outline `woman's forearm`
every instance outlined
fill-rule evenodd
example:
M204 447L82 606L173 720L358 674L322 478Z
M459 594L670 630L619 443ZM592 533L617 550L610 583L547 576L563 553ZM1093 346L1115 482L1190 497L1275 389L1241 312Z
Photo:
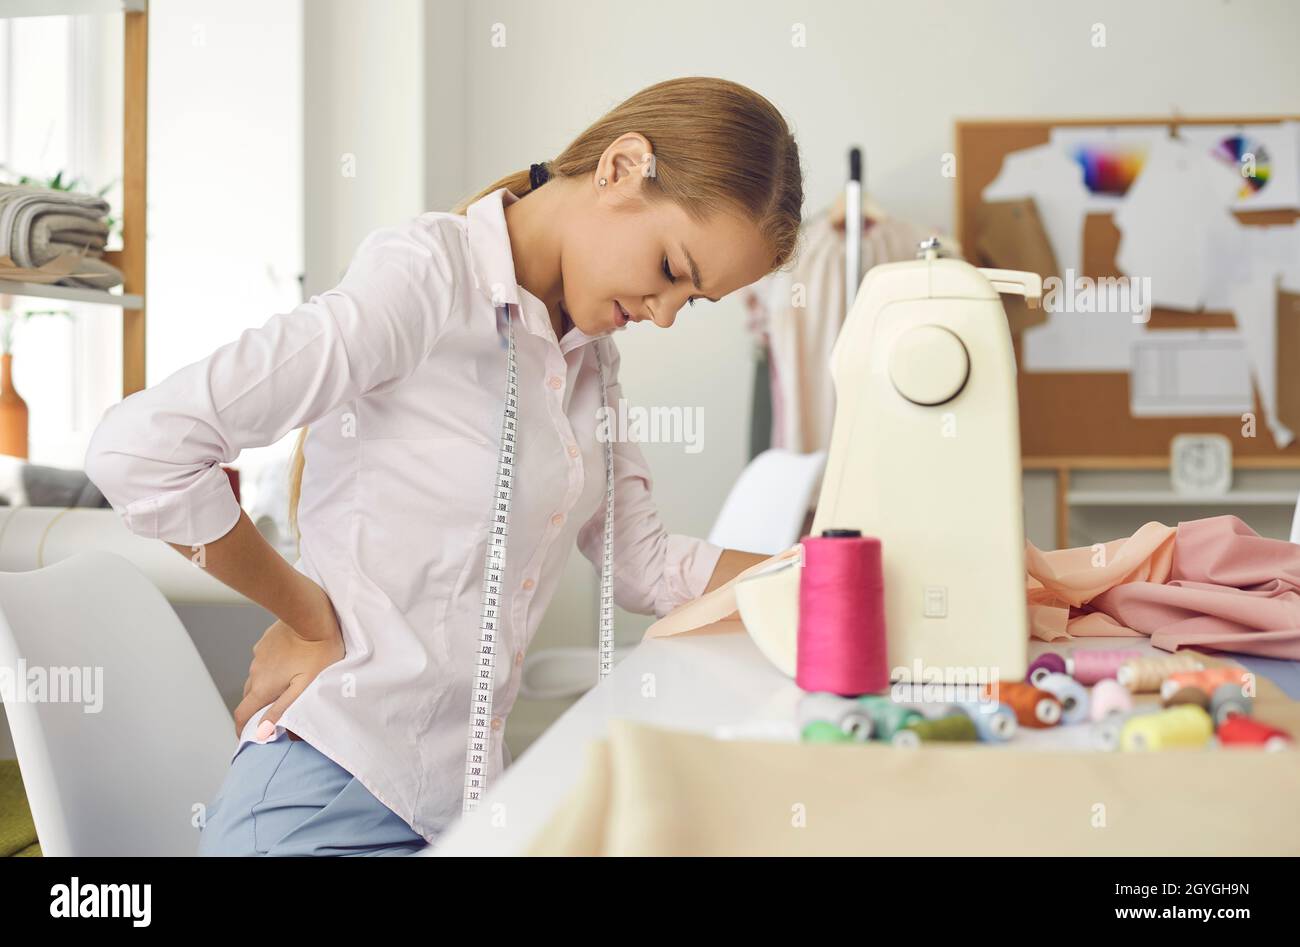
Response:
M725 548L717 563L705 590L705 594L714 590L732 579L747 568L771 558L770 556Z
M168 542L170 546L225 584L269 611L304 638L313 638L330 623L320 623L323 608L329 606L328 598L320 586L298 571L266 541L245 512L241 512L235 527L217 540L195 547Z

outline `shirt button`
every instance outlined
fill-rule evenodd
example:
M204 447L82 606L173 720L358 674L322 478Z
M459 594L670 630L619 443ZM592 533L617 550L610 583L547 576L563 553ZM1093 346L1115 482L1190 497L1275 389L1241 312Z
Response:
M559 376L553 375L549 377L548 382L549 386L553 389L558 389L562 387L563 381Z
M523 583L523 588L526 590L531 590L535 585L535 581L531 578L527 578Z
M558 525L562 523L564 518L563 514L557 513L552 516L551 520L553 524Z
M572 457L576 457L579 453L579 448L575 445L570 445L568 448L568 454Z
M491 724L491 730L497 731L501 729L501 722L499 718L493 718Z

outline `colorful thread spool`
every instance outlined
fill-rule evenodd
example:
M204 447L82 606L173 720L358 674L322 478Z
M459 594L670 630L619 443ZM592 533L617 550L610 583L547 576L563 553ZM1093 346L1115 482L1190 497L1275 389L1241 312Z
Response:
M1012 739L1019 726L1014 712L1007 704L987 702L964 702L953 705L956 709L970 717L975 726L980 742L1004 743Z
M1161 694L1162 698L1172 694L1184 687L1196 687L1204 691L1208 698L1220 684L1231 683L1242 689L1250 678L1250 672L1243 668L1232 666L1217 666L1198 671L1182 672L1169 675L1161 685Z
M1098 681L1092 688L1090 694L1089 717L1094 721L1100 721L1111 715L1129 713L1133 707L1132 694L1113 677Z
M991 687L986 686L984 692L986 697L1005 703L1013 712L1020 726L1035 728L1043 728L1053 726L1060 722L1062 709L1060 702L1053 694L1027 683L1013 681L1009 682L998 682L996 694Z
M1080 723L1088 719L1090 702L1087 688L1069 675L1052 673L1042 677L1039 683L1039 688L1055 696L1061 705L1060 723L1068 725Z
M1162 657L1140 658L1124 662L1116 671L1116 679L1133 693L1149 693L1158 691L1162 683L1169 675L1184 672L1204 670L1204 666L1200 659L1191 655L1171 655Z
M1208 708L1216 727L1220 726L1234 714L1248 716L1253 712L1254 702L1253 698L1245 693L1242 684L1231 682L1225 682L1217 686L1208 701Z
M1205 710L1210 711L1210 696L1202 688L1191 686L1183 686L1172 693L1166 698L1162 698L1162 704L1167 707L1189 704L1198 706Z
M807 692L823 691L848 696L877 693L889 688L889 672L886 650L884 598L881 541L862 536L858 530L825 530L820 537L805 537L802 541L802 564L799 589L799 623L797 633L796 683Z
M932 719L919 718L910 722L895 734L891 742L896 746L906 747L915 746L922 742L974 742L979 738L975 724L969 716L962 712L955 712L943 717Z
M1132 649L1074 649L1070 655L1068 673L1081 684L1092 686L1103 680L1115 678L1119 668L1127 661L1141 659L1143 652Z
M1054 652L1047 652L1034 659L1029 666L1025 681L1039 687L1040 679L1048 674L1059 673L1067 673L1068 663L1066 657Z
M887 696L877 695L867 695L857 699L858 703L865 708L872 722L874 735L877 740L892 742L897 733L913 721L922 719L922 715L917 711L897 703Z
M1227 746L1257 746L1272 751L1287 749L1294 745L1291 736L1284 731L1262 723L1250 717L1239 714L1233 714L1220 724L1217 733L1220 744Z
M1208 712L1193 704L1184 704L1155 713L1136 715L1127 719L1121 732L1121 747L1124 751L1135 752L1203 747L1214 733L1213 722Z
M802 732L812 723L820 721L829 722L852 740L864 742L870 739L873 729L872 720L864 708L854 700L823 692L804 694L800 700L798 710L798 722Z

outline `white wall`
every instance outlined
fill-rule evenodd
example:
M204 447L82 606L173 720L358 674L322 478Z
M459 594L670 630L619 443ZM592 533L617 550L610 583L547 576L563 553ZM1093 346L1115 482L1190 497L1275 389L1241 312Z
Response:
M303 252L302 125L302 0L228 0L217 6L203 0L154 0L150 3L148 171L147 380L150 385L237 337L240 332L298 304Z
M418 0L385 0L361 3L351 0L311 0L304 6L305 131L302 176L308 200L305 208L306 296L326 290L338 284L359 242L371 231L425 211L424 39L424 5Z

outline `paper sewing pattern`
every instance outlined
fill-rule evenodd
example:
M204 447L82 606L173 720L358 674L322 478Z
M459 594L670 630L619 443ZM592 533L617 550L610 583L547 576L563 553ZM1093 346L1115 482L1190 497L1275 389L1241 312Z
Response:
M1253 409L1254 404L1250 368L1244 338L1237 330L1174 330L1145 333L1133 343L1130 376L1131 413L1136 417L1207 417L1238 416Z
M1278 293L1300 293L1300 220L1287 225L1244 225L1233 211L1300 209L1300 121L1268 124L1180 126L1175 139L1164 125L1063 127L1051 130L1049 143L1006 154L998 174L981 195L986 202L1033 199L1060 269L1066 303L1045 304L1046 322L1022 330L1022 365L1026 372L1127 372L1130 377L1130 410L1135 417L1228 416L1254 411L1257 388L1265 424L1280 448L1292 444L1297 434L1281 420L1277 353ZM1088 212L1108 212L1121 236L1114 260L1119 274L1144 283L1142 311L1091 311L1070 305L1076 279L1083 285L1083 225ZM1233 313L1237 330L1147 330L1150 309Z
M983 201L1000 201L1033 198L1058 264L1062 268L1082 272L1082 249L1084 216L1088 198L1082 168L1059 148L1049 143L1007 155L997 177L983 190Z
M1129 277L1150 278L1154 306L1194 311L1201 310L1210 289L1212 232L1231 225L1231 206L1240 183L1235 173L1200 149L1180 141L1166 139L1153 144L1141 173L1112 217L1122 236L1115 260L1120 271Z

